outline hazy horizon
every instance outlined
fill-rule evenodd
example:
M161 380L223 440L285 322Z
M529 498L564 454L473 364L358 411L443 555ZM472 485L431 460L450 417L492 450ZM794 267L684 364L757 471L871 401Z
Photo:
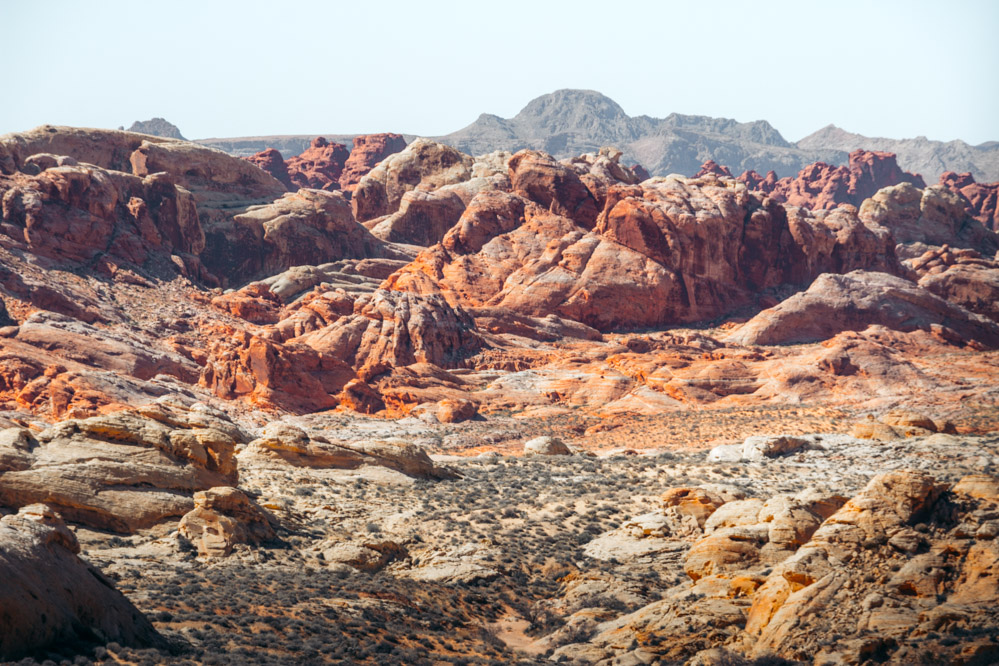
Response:
M16 71L23 73L14 101L0 106L0 133L22 131L45 123L112 128L159 116L171 122L188 138L393 131L432 137L464 128L483 112L511 118L533 98L564 88L594 89L617 101L630 116L667 117L670 113L768 121L789 141L796 141L829 124L866 136L965 141L973 145L999 139L999 47L993 38L999 25L999 3L966 0L945 11L930 2L838 3L835 10L819 4L768 3L766 11L746 12L739 2L716 2L709 8L676 3L633 3L614 11L598 3L548 4L510 1L501 11L486 11L458 3L298 3L293 11L262 3L173 3L168 7L112 1L97 6L61 0L42 4L17 0L0 4L0 19L6 26Z

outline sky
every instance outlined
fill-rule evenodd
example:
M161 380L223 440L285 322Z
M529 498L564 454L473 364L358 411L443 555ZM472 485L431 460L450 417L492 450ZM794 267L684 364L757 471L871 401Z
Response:
M536 96L564 88L596 89L618 102L628 114L663 117L672 112L770 122L791 142L830 124L868 136L983 142L999 139L999 0L786 2L555 1L449 2L429 0L336 2L176 1L166 2L0 0L0 16L8 81L0 100L0 133L25 130L44 123L111 128L158 116L175 123L187 138L392 131L427 136L445 134L468 125L484 112L510 118Z

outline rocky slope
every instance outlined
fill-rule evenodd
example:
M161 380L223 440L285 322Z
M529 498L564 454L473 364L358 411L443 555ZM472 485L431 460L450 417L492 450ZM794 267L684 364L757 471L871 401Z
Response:
M473 155L425 138L385 156L400 140L383 134L348 156L324 141L296 161L268 153L251 162L187 142L131 133L46 126L0 140L0 507L6 525L20 510L73 530L87 560L107 573L150 622L82 584L59 589L80 602L64 615L81 644L45 633L10 655L55 660L425 663L576 661L580 663L750 663L754 658L917 661L931 654L981 664L994 655L994 537L999 328L995 308L997 235L976 217L970 183L925 187L883 155L859 152L848 166L816 169L826 180L796 205L710 164L696 177L648 178L610 146L562 160L534 149ZM15 534L0 530L0 555L24 550ZM94 624L93 607L111 609L105 624ZM0 621L0 640L21 636Z

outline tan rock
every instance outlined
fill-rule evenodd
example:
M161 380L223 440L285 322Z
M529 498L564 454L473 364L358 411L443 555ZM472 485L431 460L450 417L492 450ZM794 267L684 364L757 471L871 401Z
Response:
M0 589L0 659L13 660L75 643L90 644L114 641L126 646L140 648L150 647L165 648L166 642L143 615L95 568L77 557L80 548L76 538L55 512L44 504L22 506L19 514L0 517L0 577L4 582Z
M229 555L236 544L256 544L273 538L275 534L271 524L271 519L265 511L238 489L230 487L219 487L195 493L194 498L195 508L181 518L178 528L181 534L196 545L200 555L210 557L224 557Z

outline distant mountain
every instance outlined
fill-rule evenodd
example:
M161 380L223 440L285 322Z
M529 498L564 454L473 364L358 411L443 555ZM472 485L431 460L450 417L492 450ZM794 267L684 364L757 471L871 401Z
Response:
M959 140L944 142L930 140L922 136L910 139L871 138L848 132L833 125L829 125L797 142L798 147L807 150L832 150L848 152L859 148L896 153L899 167L908 171L922 174L928 182L936 182L944 171L969 172L980 182L990 182L999 181L999 142L993 141L974 146Z
M146 134L161 137L185 140L178 127L162 118L157 118L159 117L144 121L135 121L128 129L128 131Z
M693 174L709 159L728 166L735 172L754 169L763 173L772 169L780 175L794 175L805 166L819 160L839 164L847 161L847 152L836 149L803 149L788 142L766 121L742 123L729 119L673 114L661 119L645 116L631 117L614 101L598 92L566 89L536 98L511 120L485 113L467 127L437 139L467 153L478 154L498 149L517 150L524 148L540 149L562 158L594 151L605 145L614 145L625 152L624 159L641 163L654 175L665 175L670 173Z
M467 127L435 139L474 156L500 149L515 151L525 148L541 149L559 158L572 157L610 144L624 151L625 162L642 164L652 175L695 174L708 159L728 167L736 175L749 169L765 174L772 169L779 176L796 176L801 169L819 160L835 166L847 165L849 152L860 149L896 152L901 169L922 175L928 183L935 183L944 171L971 172L978 182L999 181L999 141L972 146L962 141L940 142L921 138L897 140L854 135L831 125L795 143L789 142L766 120L742 123L729 119L671 113L666 117L630 116L613 100L597 91L565 89L533 99L513 119L485 113ZM250 156L270 147L277 149L285 159L302 153L318 134L199 139L196 143L220 149L237 156ZM356 134L320 134L349 148ZM407 134L404 139L410 143L416 136Z

